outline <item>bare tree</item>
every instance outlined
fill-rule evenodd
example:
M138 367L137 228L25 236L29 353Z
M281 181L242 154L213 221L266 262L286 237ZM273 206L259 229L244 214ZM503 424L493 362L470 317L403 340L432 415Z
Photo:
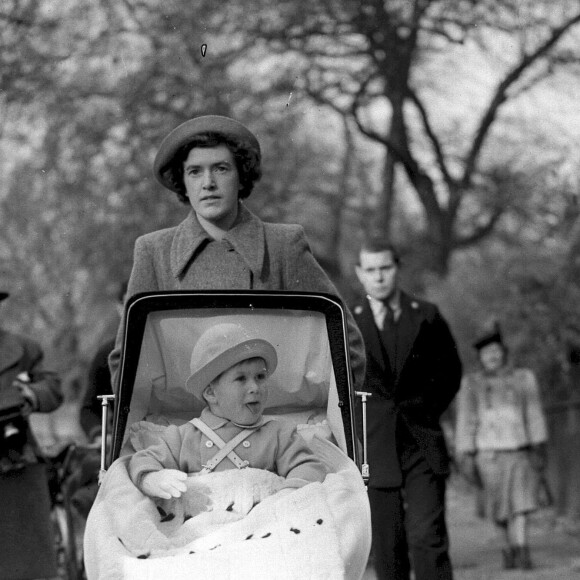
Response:
M558 66L578 61L579 55L570 49L558 50L562 40L580 23L580 11L575 3L561 2L557 4L503 0L472 1L468 0L422 0L402 1L364 0L356 3L343 0L291 0L277 3L276 13L264 9L253 30L255 35L280 54L301 55L301 86L309 97L354 120L361 133L385 148L382 200L375 225L388 232L391 224L393 201L396 191L396 169L401 168L424 209L427 226L423 238L433 249L435 270L445 274L452 251L478 243L492 231L506 205L501 186L493 182L494 175L508 173L508 167L485 168L482 156L503 106L551 75ZM425 88L436 79L422 79L422 63L428 55L473 41L485 46L485 36L491 34L508 34L521 43L521 50L513 56L479 115L469 141L458 155L448 146L449 134L434 119L437 113L429 108ZM465 200L483 188L487 200L476 219L457 227ZM372 111L388 102L389 115L378 120ZM417 147L418 140L427 148L428 155Z

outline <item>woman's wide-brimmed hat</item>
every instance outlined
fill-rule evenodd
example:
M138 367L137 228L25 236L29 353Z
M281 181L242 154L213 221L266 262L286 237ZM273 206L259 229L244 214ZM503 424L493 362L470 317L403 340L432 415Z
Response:
M504 344L500 326L498 322L494 322L492 327L483 333L481 335L473 344L473 347L478 350L479 350L490 344L495 343L502 345Z
M190 364L190 375L186 382L186 389L203 402L202 394L205 388L222 373L236 364L248 359L258 357L264 359L269 375L273 373L277 365L277 354L275 348L267 341L256 336L240 325L233 323L220 323L211 327L200 336L192 352Z
M9 297L10 295L10 293L5 291L0 291L0 302Z
M229 117L216 115L207 115L192 119L181 124L168 134L162 142L154 160L153 171L156 178L163 186L175 192L179 193L174 182L170 178L170 174L167 170L172 163L176 153L190 142L198 135L209 132L223 135L238 142L243 146L254 150L260 159L261 154L259 142L255 135L241 123Z

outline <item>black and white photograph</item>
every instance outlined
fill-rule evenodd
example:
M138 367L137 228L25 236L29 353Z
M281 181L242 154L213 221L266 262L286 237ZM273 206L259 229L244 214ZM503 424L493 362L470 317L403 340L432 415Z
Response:
M0 580L572 580L580 578L580 211L580 2L574 0L4 0L0 4Z

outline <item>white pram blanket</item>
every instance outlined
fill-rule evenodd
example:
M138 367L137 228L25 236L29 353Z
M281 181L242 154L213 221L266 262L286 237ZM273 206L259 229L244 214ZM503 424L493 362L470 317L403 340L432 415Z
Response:
M283 479L276 475L256 469L233 470L188 478L188 492L178 500L155 502L141 493L130 481L127 471L127 458L118 459L108 471L88 519L85 535L85 564L89 580L139 580L169 578L176 580L188 578L220 579L322 579L361 578L370 548L370 512L364 486L354 463L330 442L315 438L311 442L312 449L331 466L333 471L322 484L312 483L300 489L278 493Z

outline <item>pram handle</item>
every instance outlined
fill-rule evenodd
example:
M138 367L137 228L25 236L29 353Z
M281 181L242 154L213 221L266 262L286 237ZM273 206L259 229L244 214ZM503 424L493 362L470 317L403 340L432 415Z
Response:
M109 395L100 395L96 397L101 400L102 418L101 431L102 435L101 440L101 456L100 461L99 484L106 470L106 449L107 439L108 417L109 403L116 398L114 394Z
M367 397L372 396L372 393L361 391L355 391L355 396L361 397L362 409L363 450L363 461L361 467L361 473L365 486L368 486L368 482L370 478L370 468L368 463L367 450L367 412L366 414Z

